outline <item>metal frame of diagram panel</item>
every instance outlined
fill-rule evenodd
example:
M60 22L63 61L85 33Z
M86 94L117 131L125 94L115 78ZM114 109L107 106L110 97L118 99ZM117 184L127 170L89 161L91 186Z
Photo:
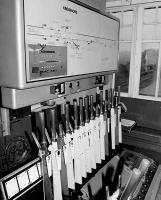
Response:
M55 83L54 82L58 79L70 80L77 75L77 79L84 75L117 70L118 54L119 26L119 20L96 11L67 0L33 0L35 1L29 0L2 0L0 3L0 11L2 23L0 29L0 39L2 47L0 51L1 56L0 63L1 68L0 85L13 88L22 89ZM6 24L12 24L12 26L6 26Z

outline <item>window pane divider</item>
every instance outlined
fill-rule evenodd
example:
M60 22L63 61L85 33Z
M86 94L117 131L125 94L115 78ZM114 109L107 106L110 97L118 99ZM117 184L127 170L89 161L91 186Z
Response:
M140 76L141 62L142 39L142 27L143 17L142 19L143 13L143 9L142 7L138 7L137 14L137 28L136 43L135 60L135 66L132 68L134 69L133 74L133 84L132 97L136 98L136 97L139 93Z
M140 99L150 100L155 101L161 101L161 97L157 97L157 98L153 96L140 95L136 95L138 96L135 96L135 98Z
M160 43L161 39L157 39L159 40L142 40L142 43Z
M135 67L136 55L136 46L137 30L136 32L137 28L136 30L137 24L137 10L135 7L134 11L134 15L132 31L133 32L132 36L131 47L131 56L130 63L129 78L129 85L128 96L131 97L133 96L134 80L135 69L134 65Z
M161 62L161 43L160 41L159 48L159 53L158 58L159 56L158 61L157 75L156 86L155 97L158 97L159 88L160 78Z

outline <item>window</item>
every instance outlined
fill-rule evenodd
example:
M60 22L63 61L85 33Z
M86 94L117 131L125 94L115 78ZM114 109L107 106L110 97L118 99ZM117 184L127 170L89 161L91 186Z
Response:
M144 6L140 8L140 10L142 14L142 22L140 25L142 26L141 39L141 59L140 72L139 95L153 97L153 98L158 99L159 95L160 67L160 61L159 59L161 55L160 54L161 33L161 22L160 18L161 14L161 8L157 5L155 6Z
M121 92L123 92L128 93L129 85L129 77L130 69L131 51L132 39L133 21L133 10L121 10L123 11L113 12L112 13L113 15L120 19L120 35L119 54L119 62L118 71L116 74L116 86L121 86Z
M120 19L120 36L119 59L119 64L118 71L116 75L116 86L119 85L121 86L121 91L123 96L127 96L137 98L141 98L153 100L161 100L161 2L154 3L150 3L131 5L127 5L124 7L119 7L119 6L108 9L109 12Z
M155 96L156 88L157 73L158 63L159 44L160 43L151 43L147 42L142 44L142 49L141 62L140 79L139 94L144 95L151 96Z

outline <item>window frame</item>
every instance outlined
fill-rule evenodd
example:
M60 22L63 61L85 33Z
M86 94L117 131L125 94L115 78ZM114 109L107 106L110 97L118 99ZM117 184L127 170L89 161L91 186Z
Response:
M138 4L134 5L118 6L110 8L106 8L108 9L106 11L111 13L114 12L133 10L134 11L133 18L132 32L131 51L130 69L129 76L129 88L128 93L125 93L121 92L121 96L142 99L158 101L161 101L161 97L159 97L159 87L161 79L161 39L155 40L142 40L143 20L144 18L143 13L144 15L144 10L145 8L154 7L161 7L161 2L155 2L153 3ZM154 42L154 43L158 42L159 44L158 66L157 71L157 75L155 91L155 96L151 96L143 95L139 94L140 78L141 61L142 51L142 44L145 42ZM122 42L130 42L128 41L119 41Z
M132 69L132 65L134 64L135 58L134 60L135 52L134 54L135 46L135 40L136 34L132 34L132 38L130 42L130 40L120 40L119 43L131 43L131 52L130 63L129 80L129 84L128 91L127 93L123 92L121 92L121 96L127 97L132 95L131 93L133 85L132 83L133 77L132 73L133 73L131 69ZM108 13L109 12L112 14L111 12L121 12L128 11L132 10L133 12L133 16L132 33L134 33L136 29L136 27L135 29L136 23L135 15L136 11L136 7L134 6L130 6L130 7L125 6L123 7L118 7L110 9L108 9ZM120 26L122 25L121 23Z

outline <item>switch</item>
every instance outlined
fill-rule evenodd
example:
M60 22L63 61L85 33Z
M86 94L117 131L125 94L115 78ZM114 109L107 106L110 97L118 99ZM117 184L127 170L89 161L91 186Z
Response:
M72 83L69 83L69 88L72 88Z
M100 76L96 76L95 80L95 84L101 84L102 82L102 77Z
M76 83L77 88L78 87L80 86L80 82L78 80Z
M106 83L105 82L105 76L103 74L102 79L102 84Z

